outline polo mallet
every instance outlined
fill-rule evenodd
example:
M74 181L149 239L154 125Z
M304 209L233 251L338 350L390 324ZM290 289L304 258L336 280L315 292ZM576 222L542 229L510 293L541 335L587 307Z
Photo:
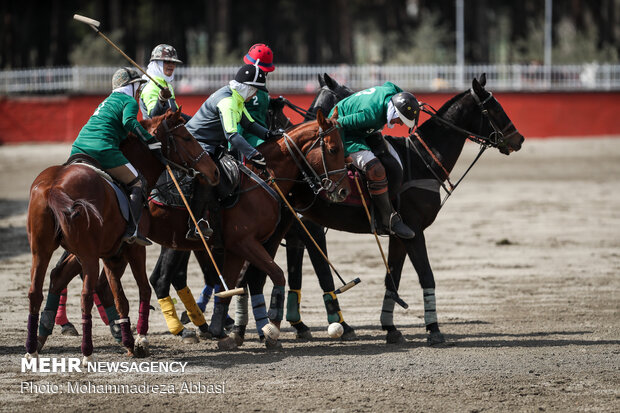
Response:
M372 231L379 249L388 275L391 281L394 288L394 292L386 289L386 295L387 295L402 307L407 310L408 304L401 299L398 294L395 283L388 264L382 247L375 229L372 229ZM370 224L371 228L373 228L372 219L362 191L357 174L356 172L354 176L356 185L362 201L363 206Z
M322 250L309 232L306 227L298 216L295 210L290 204L277 184L274 175L271 171L267 171L269 175L269 180L272 184L291 212L315 246L322 256L332 269L339 279L344 285L333 292L337 294L343 293L361 282L361 279L358 277L348 283L347 284L344 280Z
M166 168L176 187L180 195L191 218L194 223L206 250L221 281L225 291L218 293L218 297L229 297L235 295L243 294L246 290L243 288L237 288L230 290L229 289L223 278L210 249L198 224L184 195L169 165L166 165Z
M156 85L161 89L164 87L157 82L132 59L128 56L118 47L106 36L99 30L100 22L96 20L83 16L76 14L74 14L73 18L78 21L82 22L88 25L107 42L121 54L125 58L134 66L139 70L146 76Z

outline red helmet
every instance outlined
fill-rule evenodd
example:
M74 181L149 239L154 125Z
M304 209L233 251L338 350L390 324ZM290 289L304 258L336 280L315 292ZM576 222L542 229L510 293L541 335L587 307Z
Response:
M275 70L275 68L273 65L273 53L270 47L264 44L256 44L250 47L248 53L244 57L244 62L248 64L255 64L258 60L258 66L265 72L271 72Z

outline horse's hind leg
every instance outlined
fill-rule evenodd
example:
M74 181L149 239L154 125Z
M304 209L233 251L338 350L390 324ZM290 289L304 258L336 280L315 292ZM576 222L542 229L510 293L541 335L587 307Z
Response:
M120 325L121 333L121 343L127 350L127 355L133 355L134 347L134 340L130 325L129 314L129 304L122 287L120 280L127 264L127 260L123 257L113 257L115 258L105 260L105 270L108 283L112 292L119 316L119 320L116 323Z
M138 286L140 302L139 307L139 316L137 324L137 328L138 338L134 350L136 357L145 357L149 355L148 341L146 337L148 330L148 324L150 305L151 290L146 271L146 247L135 244L130 246L126 253L130 258L129 263Z
M44 310L41 314L41 319L39 325L39 351L41 350L47 339L52 333L60 303L62 293L66 288L68 284L73 278L80 273L82 269L81 265L75 256L65 251L56 265L52 270L50 276L50 284L47 298Z
M92 336L92 316L93 296L96 286L99 274L99 261L97 256L81 259L84 276L84 281L81 296L82 323L83 331L82 344L81 348L83 356L83 363L84 365L92 360L93 347Z

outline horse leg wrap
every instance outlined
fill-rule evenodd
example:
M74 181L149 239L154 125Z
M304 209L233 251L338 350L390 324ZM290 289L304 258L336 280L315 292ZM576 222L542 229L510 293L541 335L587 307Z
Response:
M97 294L95 293L94 292L93 297L94 302L97 307L98 312L101 318L105 325L109 325L109 320L107 316L106 310L103 306Z
M228 305L221 302L215 303L214 309L209 328L209 330L214 337L220 338L225 336L224 331L224 321L228 311Z
M137 324L137 333L140 335L146 335L148 331L148 325L150 309L150 303L146 301L140 301L139 308L139 316Z
M121 329L122 344L124 347L133 349L134 345L134 339L131 330L129 317L118 320L117 324L119 324Z
M263 336L262 328L268 323L267 313L265 304L264 295L262 294L251 295L251 299L253 310L253 312L256 324L257 331L259 336Z
M120 327L116 322L120 317L115 306L111 306L104 309L109 324L108 324L112 335L117 342L120 343L122 338L121 336Z
M61 296L52 293L48 293L46 303L44 309L41 314L39 325L39 336L48 336L52 334L53 329L55 321L55 316L58 321L57 314L57 310L59 307L59 303Z
M268 318L273 321L281 321L284 316L284 286L274 286L272 290L271 298L270 303L270 307L268 313Z
M197 301L197 304L201 311L204 312L207 305L213 292L213 287L209 285L205 285Z
M246 326L248 323L248 294L243 294L241 295L237 295L235 299L236 303L235 326Z
M82 314L82 321L83 335L81 348L83 356L88 356L92 355L93 351L92 334L92 315Z
M196 302L188 286L187 286L177 291L177 293L184 305L187 311L187 313L190 319L196 326L200 326L206 323L203 313Z
M62 290L62 291L59 297L60 301L56 301L56 307L53 309L57 310L55 314L55 325L62 325L69 323L66 313L67 293L67 288ZM50 298L48 293L48 298L46 304L46 309L48 309L48 304Z
M174 335L179 334L184 328L182 324L178 318L174 304L171 297L169 296L158 300L161 310L165 318L169 331Z
M436 307L435 288L423 288L424 310L424 316L425 324L427 327L433 323L437 323Z
M291 325L298 324L301 320L300 310L301 294L301 290L296 290L290 289L288 293L287 300L287 310L286 319Z
M327 314L327 319L329 323L342 323L344 320L340 309L338 300L336 294L332 291L323 293L323 298Z
M38 346L37 327L39 319L39 314L29 314L28 319L28 333L26 343L26 349L27 353L32 354L36 352Z
M394 327L393 316L394 309L395 305L395 301L386 293L384 296L381 314L380 319L381 325L383 330L389 330Z

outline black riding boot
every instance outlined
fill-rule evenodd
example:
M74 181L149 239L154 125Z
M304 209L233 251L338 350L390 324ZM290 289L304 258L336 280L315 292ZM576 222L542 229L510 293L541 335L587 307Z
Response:
M190 203L190 207L197 221L201 231L204 236L207 239L211 237L214 231L210 228L208 221L204 217L206 211L205 210L209 198L213 192L212 187L205 185L196 182L194 186L194 192ZM194 222L190 217L188 221L189 229L186 235L186 239L191 240L200 240L200 235L196 228Z
M135 242L146 247L153 244L145 237L138 232L138 227L143 207L144 209L144 194L141 186L135 185L130 188L131 190L129 197L129 204L131 215L128 223L126 232L123 236L122 241L131 244Z
M378 230L379 233L395 235L403 239L411 239L415 237L415 233L403 222L399 214L395 212L390 201L388 191L380 195L371 195L375 209L378 215L378 220L381 226Z

